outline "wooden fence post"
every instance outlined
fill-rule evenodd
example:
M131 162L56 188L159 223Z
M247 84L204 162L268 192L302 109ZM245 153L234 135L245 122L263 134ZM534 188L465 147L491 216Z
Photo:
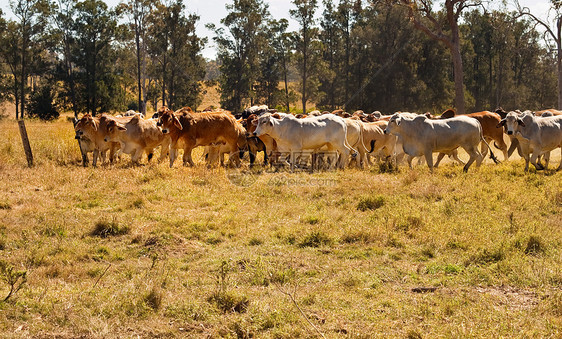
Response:
M18 124L20 133L28 164L28 168L33 166L33 156L28 137L25 125L23 119L19 120L18 119Z

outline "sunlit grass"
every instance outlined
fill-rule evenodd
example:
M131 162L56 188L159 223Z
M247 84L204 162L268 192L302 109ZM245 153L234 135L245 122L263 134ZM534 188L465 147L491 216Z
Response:
M352 336L367 337L556 337L562 330L561 289L562 283L562 174L551 171L524 173L521 159L494 166L489 160L479 169L473 168L465 175L460 167L445 163L432 174L423 166L380 174L375 170L351 170L317 173L258 173L249 187L235 186L229 179L229 169L204 167L200 149L193 157L199 162L196 168L168 167L167 163L130 167L128 155L115 165L83 168L71 124L62 120L56 123L26 122L37 166L28 169L15 122L6 119L0 125L0 259L28 275L26 284L6 302L0 302L0 332L2 336L189 337L213 336L300 337L317 336L309 321L328 337ZM0 301L8 294L8 285L0 281ZM416 287L435 287L434 292L414 293ZM291 299L292 296L307 318L303 317Z

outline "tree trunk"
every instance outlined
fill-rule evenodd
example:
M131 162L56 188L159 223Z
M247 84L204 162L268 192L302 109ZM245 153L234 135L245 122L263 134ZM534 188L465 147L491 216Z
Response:
M285 112L290 113L289 91L288 88L288 74L286 56L284 51L283 54L283 60L284 78L285 96L287 111Z
M460 51L460 47L457 39L457 43L453 44L454 49L452 47L451 53L453 61L453 65L455 88L455 104L456 110L458 114L465 114L464 86L463 76L463 72L462 57Z
M20 97L21 95L20 106L21 104L20 115L21 119L25 118L24 117L25 105L25 83L27 78L26 75L26 62L27 62L25 57L26 55L27 46L26 35L25 30L23 34L22 49L21 69L20 88ZM25 23L22 24L25 25Z
M137 54L137 76L138 98L138 108L139 112L143 112L142 92L141 83L141 57L140 38L140 34L138 25L137 18L135 18L135 38Z
M558 105L557 109L561 110L562 108L562 47L559 43L558 45L557 58L557 69L558 73L557 76L558 82L557 80L558 86Z
M307 51L308 47L307 36L307 25L303 26L303 67L302 88L302 98L303 114L306 114L306 104L307 98L306 94L307 76Z

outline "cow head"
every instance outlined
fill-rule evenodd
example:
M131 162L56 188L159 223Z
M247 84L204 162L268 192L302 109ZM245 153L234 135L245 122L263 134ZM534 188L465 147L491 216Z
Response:
M456 111L453 109L451 108L446 110L441 114L440 119L448 119L454 117L456 115Z
M508 113L504 119L498 124L506 127L507 133L509 135L513 135L520 130L520 126L525 128L525 124L522 119L522 114L514 111Z
M99 127L99 123L97 119L95 119L89 114L85 114L82 118L75 122L74 126L75 130L75 139L82 139L84 136L84 134L91 134L97 132Z
M502 107L498 107L494 112L499 115L503 119L505 119L507 115L507 113Z
M171 130L176 129L182 130L184 128L183 127L178 118L174 113L172 110L167 109L166 111L162 112L159 119L157 123L157 126L162 128L161 129L163 134L168 134Z
M386 128L384 131L385 134L395 134L399 128L403 118L401 117L399 113L395 113L390 119Z
M126 127L120 123L114 120L108 120L106 126L107 130L107 134L105 135L104 140L105 142L109 142L118 141L118 137L121 132L126 131Z
M266 113L258 118L257 121L257 126L254 132L255 137L256 136L260 136L265 134L269 134L273 129L275 125L277 125L279 120L275 118L272 114L268 113Z

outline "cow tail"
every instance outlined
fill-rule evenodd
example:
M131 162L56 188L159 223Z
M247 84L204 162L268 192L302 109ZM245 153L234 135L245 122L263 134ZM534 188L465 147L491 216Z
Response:
M349 144L347 140L347 124L346 126L344 121L345 132L344 145L344 146L350 150L352 157L356 158L358 154L357 150L356 150L350 145ZM361 131L360 134L361 136Z
M370 149L368 152L368 153L372 153L374 150L375 145L376 141L377 140L372 139L374 140L371 140L370 145L371 148Z
M500 162L495 155L494 155L490 146L486 141L483 136L481 131L481 141L485 143L485 144L488 148L490 152L490 159L492 159L493 160L495 164L499 164Z
M360 146L361 146L366 150L364 151L368 151L366 145L364 143L364 127L362 122L359 123L360 129ZM371 150L372 151L368 153L370 153L373 151Z

